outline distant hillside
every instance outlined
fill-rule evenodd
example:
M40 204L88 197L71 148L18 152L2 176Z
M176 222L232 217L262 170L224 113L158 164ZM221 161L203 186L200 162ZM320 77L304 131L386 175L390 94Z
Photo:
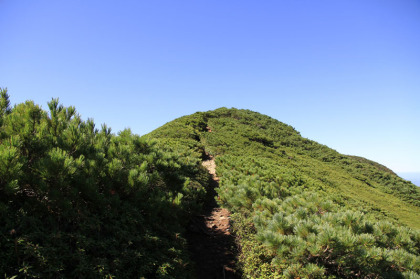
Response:
M402 179L383 165L360 157L343 155L323 145L302 137L295 129L267 116L247 110L221 108L213 111L200 112L177 119L150 133L147 137L157 139L162 146L176 144L187 146L196 152L207 153L216 157L217 175L221 178L217 201L233 212L233 225L241 251L240 260L246 278L320 278L353 277L376 278L416 278L420 272L419 244L420 238L420 224L420 188Z

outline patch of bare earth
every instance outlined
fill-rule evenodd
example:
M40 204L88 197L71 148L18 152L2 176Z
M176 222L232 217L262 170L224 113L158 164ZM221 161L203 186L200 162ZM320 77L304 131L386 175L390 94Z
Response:
M230 212L226 209L219 207L214 198L216 195L215 189L218 185L219 178L216 175L216 167L214 158L211 157L207 160L203 161L203 166L207 168L212 177L211 186L211 191L207 200L204 206L204 210L202 215L194 216L188 228L187 235L187 239L190 251L192 255L192 259L196 264L197 272L197 278L204 279L217 279L240 278L239 274L235 271L235 245L233 237L230 232Z

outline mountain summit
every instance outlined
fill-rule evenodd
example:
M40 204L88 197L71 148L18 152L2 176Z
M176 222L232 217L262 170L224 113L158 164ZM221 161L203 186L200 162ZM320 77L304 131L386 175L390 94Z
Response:
M192 151L216 158L216 172L220 179L217 198L218 203L232 212L231 221L240 252L238 256L240 266L246 278L327 278L344 278L363 277L394 278L416 276L413 272L419 272L419 232L420 224L420 190L413 184L399 177L389 169L375 162L356 156L343 155L326 146L302 137L294 128L267 116L247 110L221 108L213 111L200 112L177 119L150 133L148 137L157 139L162 145L182 145Z

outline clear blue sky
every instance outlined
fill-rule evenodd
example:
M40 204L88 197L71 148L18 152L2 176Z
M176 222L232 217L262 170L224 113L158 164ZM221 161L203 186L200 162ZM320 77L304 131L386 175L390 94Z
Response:
M175 1L171 0L141 1L38 1L0 0L0 87L8 87L12 103L19 103L30 98L45 109L51 97L59 97L64 106L74 105L84 119L93 118L97 124L106 123L116 132L128 127L138 134L144 134L177 117L199 111L211 110L222 106L251 109L268 115L293 126L304 136L333 148L342 153L362 156L379 162L398 172L420 172L420 0L358 0L218 1Z

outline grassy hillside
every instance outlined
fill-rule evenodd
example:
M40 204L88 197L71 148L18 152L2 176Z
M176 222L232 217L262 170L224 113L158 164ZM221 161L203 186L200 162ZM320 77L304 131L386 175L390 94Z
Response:
M216 157L218 177L221 177L218 201L233 212L233 225L241 251L240 257L245 277L250 278L296 278L347 277L398 278L418 276L420 263L419 253L420 247L420 189L400 178L384 166L360 157L343 155L325 146L304 138L293 128L269 117L251 111L222 108L214 111L202 112L176 119L153 132L147 137L159 139L163 142L181 142L197 152L207 152Z

